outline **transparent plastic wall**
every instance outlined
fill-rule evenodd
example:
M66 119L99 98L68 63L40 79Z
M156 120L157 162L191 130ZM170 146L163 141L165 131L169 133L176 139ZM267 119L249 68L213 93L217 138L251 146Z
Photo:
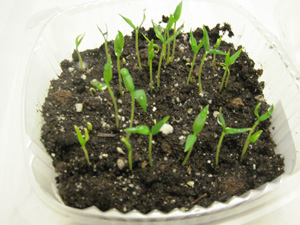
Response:
M187 212L176 209L166 215L157 211L144 215L136 211L121 215L117 210L102 212L93 207L84 210L74 209L63 205L57 193L55 185L55 173L50 158L46 153L40 139L42 121L40 110L49 88L50 80L57 78L61 71L59 65L62 60L70 59L75 46L74 39L79 34L86 33L84 40L80 46L80 50L89 49L99 47L104 40L98 30L97 25L104 30L108 27L108 39L113 39L119 30L126 34L131 34L131 29L118 14L128 17L137 25L141 22L143 15L143 9L146 9L146 20L144 24L146 28L151 26L151 19L157 22L161 20L161 15L168 15L173 12L178 2L172 0L162 1L154 0L150 1L140 0L127 1L107 0L71 7L52 16L40 32L28 63L27 74L27 81L24 87L24 137L26 144L23 148L30 152L30 168L32 172L31 182L37 194L52 208L74 220L73 224L93 224L97 222L104 224L148 224L182 224L182 220L187 224L205 224L228 220L247 215L251 210L262 211L264 206L272 207L272 198L282 198L276 191L284 181L298 171L300 167L299 156L300 140L299 136L300 132L299 105L300 100L299 89L296 77L296 70L290 62L289 56L285 53L275 37L271 35L245 10L229 1L219 0L184 0L182 15L179 24L184 22L186 31L200 27L204 24L212 27L219 23L225 22L231 24L235 37L225 39L236 44L234 46L243 45L245 50L256 63L256 67L264 70L261 80L266 82L264 94L269 104L274 104L275 108L272 118L272 132L277 145L276 151L285 157L286 173L274 181L238 197L234 197L226 203L217 202L208 208L196 207Z

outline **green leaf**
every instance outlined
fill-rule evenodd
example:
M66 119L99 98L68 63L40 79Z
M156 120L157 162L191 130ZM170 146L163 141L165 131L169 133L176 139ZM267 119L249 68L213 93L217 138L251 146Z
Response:
M78 139L79 143L83 146L85 145L85 142L83 138L82 134L79 129L75 124L74 126Z
M222 40L222 36L220 36L217 40L215 45L215 49L218 49L220 45Z
M258 131L252 135L251 136L249 140L251 143L255 143L258 139L263 131L264 130L260 130Z
M103 91L107 88L107 84L106 83L102 83L98 81L92 81L90 82L91 84L92 85L98 89L98 90Z
M228 51L225 58L225 63L228 68L231 64L229 63L231 62L230 59L230 51Z
M125 21L126 22L135 30L137 30L137 29L130 19L129 19L125 17L120 14L119 14Z
M152 127L151 131L152 135L153 135L157 134L160 130L161 128L164 124L165 123L169 120L169 116L164 117L161 121L160 121Z
M226 128L226 126L224 118L221 111L222 111L222 109L220 106L219 115L219 121L221 125L224 132L225 132Z
M255 108L254 113L255 115L258 119L259 121L259 117L260 117L258 112L259 106L260 108L261 103L258 103Z
M258 122L261 122L269 118L271 115L273 111L274 107L274 105L272 105L270 109L267 111L269 112L267 112L261 116L260 116L258 120L260 121Z
M203 35L204 45L205 51L208 51L210 49L209 38L208 33L204 25L203 26Z
M181 1L177 6L174 12L173 16L175 20L176 23L179 19L181 15L182 7L182 5L183 1Z
M135 88L132 77L129 72L128 69L124 68L122 68L120 72L121 72L123 80L124 83L127 90L131 93L133 93L135 89Z
M190 32L190 42L192 49L194 52L195 54L197 51L197 42L193 35L192 30Z
M76 37L75 42L77 48L80 44L85 35L85 32L84 34L80 34Z
M148 126L144 125L140 125L140 126L130 128L126 128L125 131L128 132L132 133L136 133L144 135L150 135L150 131Z
M198 115L193 124L193 131L195 135L196 135L201 132L205 124L207 116L207 112L208 112L209 105L206 106L206 107L202 109L200 113Z
M197 139L197 136L193 134L189 134L191 135L188 135L187 139L186 139L184 152L186 152L190 150L193 146L195 143Z
M148 58L152 60L155 56L154 49L153 39L152 39L149 44L148 49Z
M240 49L240 50L233 54L230 58L230 65L232 65L236 60L239 56L242 51L242 49Z
M89 135L88 130L87 128L84 128L85 136L85 142L86 142L90 139Z
M225 133L228 134L233 134L246 132L252 129L250 128L226 128Z
M168 31L172 28L172 24L173 25L175 21L172 15L170 15L169 20L166 27L166 31Z
M216 54L224 55L228 54L220 50L215 49L211 49L206 52L210 54Z
M139 103L144 111L145 113L147 110L147 100L146 95L144 90L137 90L132 93L135 98Z
M102 31L98 25L97 26L97 27L101 34L105 40L106 41L107 41L107 37L108 33L107 28L107 24L106 27L106 32L102 32Z
M128 140L124 137L123 138L122 136L121 141L123 141L127 148L129 152L132 152L132 147Z
M184 25L182 24L177 30L175 33L175 34L168 38L166 42L167 44L172 41L180 34L182 29L183 29Z
M144 12L143 15L143 19L141 23L137 29L139 29L142 25L146 18L145 11L147 10L145 9L142 11Z
M115 54L119 57L120 57L123 51L124 45L124 38L123 34L119 31L118 30L118 34L117 34L114 42L114 46Z
M160 41L164 43L165 41L165 40L162 34L155 23L152 21L154 31L156 35L160 40Z
M106 63L104 67L104 80L106 84L109 84L110 80L111 82L112 76L112 72L111 61L110 54L109 56Z

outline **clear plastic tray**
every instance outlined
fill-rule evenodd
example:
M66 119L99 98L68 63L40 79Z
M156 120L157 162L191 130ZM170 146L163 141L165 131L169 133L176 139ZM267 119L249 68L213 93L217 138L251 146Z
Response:
M235 36L228 41L232 42L236 45L243 45L251 58L256 62L256 67L264 70L261 80L266 82L264 93L267 101L275 106L272 118L272 123L276 130L271 130L277 146L276 151L285 157L285 173L274 181L238 197L234 197L225 203L216 202L208 208L196 207L187 212L176 209L167 214L154 211L146 215L135 211L125 214L112 210L103 213L94 207L83 210L75 209L64 205L58 196L55 184L55 174L50 157L47 154L40 140L40 129L43 122L39 111L43 103L49 88L50 81L58 76L61 71L59 65L64 58L70 59L74 48L74 38L81 33L86 33L84 41L80 47L81 50L98 47L104 41L99 32L96 25L104 29L107 23L109 40L114 38L118 29L128 35L132 29L117 15L120 14L130 17L133 22L137 24L142 20L143 11L146 7L146 17L145 27L151 27L151 20L160 21L162 15L168 15L173 12L178 2L171 0L164 1L128 0L123 1L111 0L104 0L68 8L51 17L40 32L28 63L26 82L24 90L24 131L25 147L30 153L30 161L29 166L32 172L31 182L36 192L48 205L59 213L71 218L73 224L93 224L97 223L106 224L183 224L210 224L229 221L240 218L245 218L255 211L258 216L267 205L269 209L276 206L271 202L280 196L282 188L290 177L300 169L300 160L299 156L300 140L299 136L300 132L299 105L299 85L296 78L296 70L276 38L266 31L255 18L244 9L230 1L218 0L184 0L181 21L185 23L185 31L206 25L211 26L225 22L231 24Z

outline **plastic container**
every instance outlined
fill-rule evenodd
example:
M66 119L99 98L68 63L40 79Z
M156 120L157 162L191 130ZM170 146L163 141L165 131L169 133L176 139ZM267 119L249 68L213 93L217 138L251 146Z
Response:
M275 106L272 118L272 123L275 129L271 131L277 146L276 151L285 157L285 173L274 181L266 184L255 190L250 191L239 197L234 197L225 203L216 202L208 208L204 208L197 206L187 212L176 209L167 214L154 211L146 215L133 211L124 215L115 209L104 213L93 207L83 210L75 209L64 205L57 193L55 179L55 174L50 157L47 154L40 140L40 131L43 121L39 112L49 88L50 81L58 76L61 71L59 65L64 58L70 59L75 46L74 39L80 33L86 33L85 40L80 47L81 50L98 47L104 41L101 36L96 26L97 24L104 29L106 23L109 30L108 40L114 38L118 29L128 35L132 30L118 15L119 13L130 18L136 24L140 23L145 7L147 17L144 24L146 28L151 26L151 20L160 21L162 15L168 15L172 13L178 3L171 0L163 1L154 0L150 1L133 0L129 1L105 0L72 7L56 14L45 24L38 37L28 64L26 82L24 90L24 139L26 144L25 148L30 152L30 158L31 182L36 192L44 202L60 214L64 215L70 219L70 224L183 224L211 224L241 220L248 221L262 214L279 206L277 199L282 197L282 192L288 190L295 190L291 184L291 177L296 173L299 178L300 160L299 150L300 146L300 133L299 102L300 98L299 85L296 78L297 71L290 62L289 58L275 37L268 33L264 27L244 9L230 1L218 0L184 0L181 21L185 23L185 31L199 27L205 24L211 27L224 22L231 24L235 36L228 40L236 45L243 45L251 58L256 62L256 67L265 70L261 78L266 84L264 92L266 100Z

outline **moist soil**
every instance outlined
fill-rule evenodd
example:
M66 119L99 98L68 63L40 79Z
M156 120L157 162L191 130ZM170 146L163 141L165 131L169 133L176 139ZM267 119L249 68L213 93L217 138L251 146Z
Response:
M52 160L57 175L56 179L58 192L63 202L68 206L83 209L94 205L103 211L115 208L125 213L135 209L143 213L147 213L155 209L165 212L178 208L189 210L196 204L207 208L215 201L225 202L235 195L240 195L274 179L284 172L284 158L274 152L275 145L269 130L274 129L268 120L261 122L256 129L264 131L256 143L250 145L244 159L240 164L240 156L247 134L230 134L225 136L222 144L218 167L215 163L216 150L222 129L218 122L218 113L221 106L227 127L240 128L252 127L255 121L254 108L260 102L260 114L265 113L269 107L263 96L264 83L257 80L264 71L254 68L254 63L244 50L230 69L231 73L227 89L218 93L224 70L218 63L224 62L224 56L216 55L216 65L211 66L212 56L208 55L203 67L202 77L203 93L199 95L199 89L197 84L199 65L204 52L203 47L198 54L190 85L185 85L193 57L193 52L190 46L188 33L182 33L177 37L175 58L168 66L163 63L161 74L161 88L156 88L156 76L160 54L153 59L153 76L155 88L151 94L149 83L149 71L147 53L148 43L140 33L139 38L139 46L142 65L142 69L137 68L134 33L125 37L125 45L122 56L121 67L126 67L132 75L136 89L145 89L148 105L146 114L136 102L134 126L145 125L151 127L165 116L170 115L169 123L175 131L167 135L160 132L153 136L152 153L154 167L149 167L148 156L148 136L131 133L130 140L133 150L133 171L128 169L128 152L120 137L126 136L124 129L130 126L131 96L127 90L122 97L118 91L118 75L112 40L108 44L108 50L111 54L113 69L112 89L115 94L119 108L120 130L116 130L113 103L108 91L98 91L90 95L91 81L95 79L103 81L103 73L106 57L104 45L98 48L81 52L82 57L87 66L86 70L80 70L78 66L78 56L74 50L71 60L65 60L60 63L62 71L58 78L52 81L42 109L44 122L41 139ZM209 104L209 113L206 123L195 144L191 155L186 165L181 165L187 153L184 153L185 139L192 131L193 122L203 107ZM75 132L74 125L78 126L84 134L83 130L88 121L94 126L89 133L90 139L86 145L92 166L88 166ZM229 24L218 25L212 29L207 28L210 39L210 45L213 46L220 34L233 35ZM226 52L230 50L231 54L237 51L233 44L222 41L219 49ZM141 32L161 46L152 29L146 30L142 28ZM198 42L203 36L202 29L198 28L193 33ZM82 110L76 109L76 104L83 104Z

